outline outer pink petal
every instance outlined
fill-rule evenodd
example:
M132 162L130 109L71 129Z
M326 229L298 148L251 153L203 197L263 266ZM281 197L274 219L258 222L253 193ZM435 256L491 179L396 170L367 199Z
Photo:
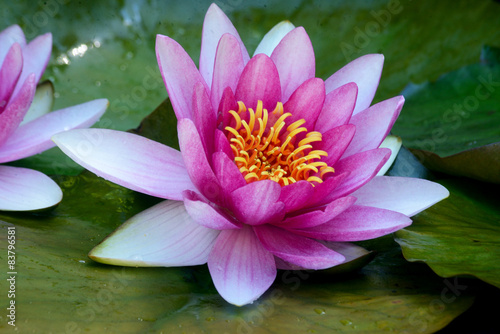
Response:
M214 137L216 125L216 115L211 106L209 97L202 83L199 82L195 84L193 92L193 100L192 104L193 108L193 120L200 135L205 151L205 155L210 158L214 148Z
M276 268L273 255L263 247L251 228L247 227L239 230L226 230L221 232L217 239L214 247L208 259L208 265L215 287L223 298L230 303L239 306L251 303L263 294L270 286L273 282L276 276Z
M384 56L380 54L369 54L358 58L350 62L327 79L325 83L327 93L349 82L355 82L358 87L358 94L355 108L353 114L354 115L370 106L376 91L381 76L384 59Z
M330 222L312 228L299 230L294 230L295 233L318 239L332 241L358 241L376 238L396 231L411 224L411 219L401 213L377 208L355 205L345 211Z
M156 44L156 54L160 70L176 115L177 119L186 118L192 119L192 103L193 89L197 83L203 83L208 92L208 88L192 60L183 48L175 41L167 36L157 35Z
M56 111L49 113L19 127L0 148L0 162L6 162L16 160L42 152L56 145L50 138L55 134L72 129L89 127L97 121L106 110L108 103L107 99L100 99Z
M136 215L128 220L89 253L89 257L98 262L109 264L127 266L154 267L163 266L167 267L176 266L189 266L203 264L207 262L209 254L212 249L219 232L202 226L193 221L184 208L183 202L173 201L164 201Z
M180 152L169 147L140 136L119 131L100 129L78 129L57 134L52 138L65 154L90 171L110 181L136 191L158 197L178 200L182 200L182 191L187 190L196 190L188 175Z
M52 35L49 33L37 37L33 40L25 47L23 49L23 69L19 81L20 83L24 82L33 72L35 75L35 82L39 81L50 59L52 47ZM21 87L19 84L14 91L14 96L20 91Z
M58 185L51 179L47 176L37 171L30 169L6 166L0 166L0 210L5 211L27 211L45 209L53 206L59 203L62 199L62 192Z
M324 207L316 210L301 214L292 216L287 218L278 224L276 225L288 229L301 229L308 228L320 225L325 223L333 219L356 202L356 198L352 196L347 196L335 200Z
M21 46L19 44L15 43L9 50L4 60L1 64L0 73L0 114L6 108L9 101L13 93L14 89L22 71L23 61Z
M219 183L208 161L199 135L193 122L188 119L182 119L178 121L178 132L179 144L187 171L193 183L202 194L209 200L216 203L220 203L223 199L223 194Z
M25 81L19 94L12 98L11 99L7 107L0 115L0 148L18 127L29 108L33 99L36 89L35 75L31 74Z
M238 189L231 193L232 207L235 217L245 224L254 225L277 222L283 219L285 212L283 203L279 201L281 186L276 182L269 180L263 180L248 184Z
M408 216L412 216L424 210L449 196L449 191L441 185L430 181L416 178L399 177L377 176L369 182L352 194L358 198L357 204L391 210L404 214Z
M249 59L248 53L237 31L229 19L217 5L212 4L207 11L203 25L201 49L199 66L201 74L209 87L212 85L212 80L217 48L219 41L224 34L229 33L235 37L239 44L244 63L247 63Z
M315 60L314 51L310 40L306 32L303 27L298 27L289 32L280 42L273 51L271 58L275 63L279 73L282 91L282 101L285 103L295 90L304 82L309 79L314 78L315 74Z
M323 157L322 160L330 166L334 165L340 158L348 147L356 131L356 127L351 124L346 124L333 128L326 132L322 136L322 141L314 143L314 149L321 150L325 151L328 155L327 157Z
M291 124L303 118L306 122L301 126L306 128L308 131L312 131L323 105L325 97L324 81L318 78L313 78L305 81L295 90L288 101L284 105L284 111L292 113L292 116L285 120L287 125Z
M315 131L318 131L324 133L331 129L348 123L350 119L355 106L358 92L358 88L355 83L351 82L337 88L326 95L325 102L322 110L318 117L315 127Z
M241 228L240 224L238 224L226 214L216 207L206 202L196 193L192 191L186 191L183 193L184 197L184 205L187 211L193 220L199 224L208 228L217 230L236 229Z
M342 197L349 194L358 189L365 184L375 176L379 170L389 158L391 153L390 149L381 148L363 152L362 152L341 160L333 166L336 172L341 174L346 172L350 173L342 183L329 195L335 198Z
M276 256L286 261L299 266L310 269L325 269L342 263L345 259L345 257L314 240L300 236L280 228L269 225L263 225L254 227L255 232L265 249L272 253Z
M271 58L263 54L258 54L250 60L244 69L241 76L236 89L235 96L238 101L243 101L248 108L256 108L258 100L262 100L264 109L265 107L269 111L274 110L277 102L281 100L281 91L279 74Z
M307 200L311 197L314 192L314 188L310 182L302 180L281 188L281 192L279 200L285 204L285 211L288 213L302 208L307 205Z
M24 34L21 28L17 25L12 25L0 32L0 63L1 65L6 55L10 48L14 43L18 43L22 47L26 46L26 42Z
M373 149L379 147L382 142L389 132L400 113L404 103L404 96L398 96L393 98L380 102L361 112L355 115L351 118L350 123L356 125L356 133L351 143L342 157L347 157L353 154L364 151Z
M211 100L213 108L217 112L224 90L228 87L235 91L237 86L238 81L245 65L241 51L239 47L239 42L232 34L224 34L220 40L217 49L212 85L211 86Z

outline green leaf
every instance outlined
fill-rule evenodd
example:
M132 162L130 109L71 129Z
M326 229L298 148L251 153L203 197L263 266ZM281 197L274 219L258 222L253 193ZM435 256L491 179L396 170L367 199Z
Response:
M206 266L178 268L130 268L102 265L89 260L86 255L96 244L132 215L158 202L158 199L136 193L105 181L89 173L76 177L62 177L57 180L64 192L65 198L54 211L35 214L0 214L1 245L0 262L6 263L7 227L15 226L17 328L23 332L101 332L107 329L119 333L160 332L172 333L183 332L234 333L238 331L260 333L306 332L313 333L353 330L376 333L412 331L416 328L422 333L431 333L443 327L471 305L473 298L472 288L450 301L442 300L441 294L447 283L423 265L406 263L391 236L362 244L377 253L375 259L361 270L341 275L334 271L280 271L276 281L266 294L253 304L241 308L230 305L220 297L214 287ZM4 329L8 327L4 312L1 316L0 328Z
M426 210L413 218L413 224L409 227L396 232L396 240L401 246L405 257L410 261L422 261L426 263L439 275L443 277L449 277L459 275L471 275L500 288L500 216L498 188L494 186L477 182L458 180L450 180L441 182L451 193L450 197Z
M499 50L494 48L484 48L481 63L463 67L458 70L445 74L436 81L418 85L411 84L402 92L406 99L405 106L392 131L403 138L403 142L429 168L456 175L472 177L480 180L500 183L500 161L498 150L500 139L500 59L498 55Z

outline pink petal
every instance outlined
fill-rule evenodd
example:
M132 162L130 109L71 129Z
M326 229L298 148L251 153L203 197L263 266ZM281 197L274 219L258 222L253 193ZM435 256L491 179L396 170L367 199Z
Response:
M208 86L211 86L218 43L224 34L228 33L234 36L238 42L241 53L244 63L247 63L249 59L249 55L237 31L229 19L217 5L212 4L206 13L203 25L201 49L199 65L200 72Z
M209 97L203 84L198 82L195 85L193 93L193 121L201 137L206 156L210 158L214 148L214 130L216 127L216 115L211 106Z
M278 183L270 180L263 180L251 183L239 188L231 193L232 203L232 210L236 218L245 224L256 225L281 221L285 214L283 202L279 202L281 187Z
M298 27L289 32L280 42L273 51L271 58L275 63L279 73L282 91L282 101L286 101L298 87L308 79L314 78L315 74L315 60L314 51L310 40L306 32L303 27Z
M240 230L225 230L221 232L216 241L213 249L209 256L208 263L208 267L216 289L225 300L232 304L239 306L251 303L263 294L272 284L276 276L276 268L273 255L263 247L251 228L247 227Z
M323 80L317 78L313 78L306 81L295 90L288 101L284 105L284 111L293 114L286 121L288 125L294 122L302 119L306 121L302 126L306 128L308 131L312 131L323 105L325 97L325 89Z
M376 91L381 76L384 59L384 56L380 54L369 54L358 58L350 62L327 79L325 83L327 93L347 83L352 82L356 83L358 87L358 94L355 108L353 114L354 115L370 106Z
M377 176L369 182L352 194L358 198L357 204L361 205L374 207L399 212L407 216L412 216L426 209L449 196L449 191L441 185L430 181L421 179L404 177L399 177Z
M192 191L186 191L183 193L184 197L184 205L191 218L197 223L208 228L218 230L237 229L242 227L234 221L230 216L226 214L216 207L203 200L200 195Z
M340 174L348 172L349 174L339 187L338 187L329 195L335 198L342 197L349 194L358 189L374 177L390 156L390 149L379 148L355 154L347 158L341 160L333 166L335 170L335 172Z
M1 64L0 73L0 82L2 83L0 86L0 112L1 114L6 107L13 93L15 87L17 83L22 70L23 60L21 46L15 42L9 50L4 60Z
M213 168L216 175L219 181L224 192L228 194L239 188L244 186L247 184L243 176L236 165L234 161L228 157L225 153L221 152L215 152L212 159L213 163Z
M227 138L222 131L217 129L215 132L215 140L214 144L215 148L215 152L221 152L226 154L230 159L234 159L234 155L232 151L231 147Z
M224 90L228 87L235 91L237 86L238 81L245 65L239 45L239 41L232 35L228 34L224 34L220 40L217 49L212 85L211 86L211 100L214 111L218 109Z
M281 192L279 200L284 203L286 212L292 212L299 209L303 208L307 204L307 200L304 200L310 198L314 192L314 188L310 182L303 180L290 184L281 188Z
M36 87L35 75L31 74L25 81L19 94L16 95L9 103L7 107L0 115L0 148L18 127L29 108L33 99L35 93Z
M52 139L63 152L79 164L96 174L110 181L133 190L158 197L179 200L183 199L182 194L184 190L196 190L189 177L180 152L169 147L140 136L125 132L103 129L78 129L56 134Z
M278 224L276 225L288 229L301 229L308 228L320 225L325 223L333 219L338 215L351 206L356 202L356 197L346 196L335 200L324 207L316 210L305 213L292 216L287 218Z
M202 83L208 92L208 88L192 60L183 48L175 41L167 36L157 35L156 44L156 54L160 70L176 115L177 119L186 118L192 119L192 103L193 89L197 83Z
M51 179L47 176L37 171L29 169L16 167L4 166L0 166L0 210L5 211L28 211L44 209L57 205L62 199L62 192L58 185Z
M356 127L351 124L344 125L333 128L326 132L322 136L322 141L314 143L314 149L321 150L325 151L328 155L327 157L323 157L322 160L330 166L334 165L340 158L348 147L351 141L354 136L356 131Z
M223 131L226 126L231 125L234 118L229 112L231 110L238 111L238 105L236 99L232 90L230 87L226 87L223 92L220 103L218 108L217 117L218 124ZM220 126L221 121L222 125Z
M206 263L219 232L202 226L193 221L184 208L183 202L175 201L164 201L129 219L89 253L89 257L98 262L115 265L143 267L174 266L187 266L200 265Z
M263 102L263 107L269 111L274 110L277 102L281 100L281 91L279 74L271 58L263 54L258 54L250 60L244 69L239 80L235 94L237 101L243 101L248 108L255 108L259 99Z
M54 134L76 128L85 128L90 126L96 122L105 111L108 105L108 101L104 99L100 99L56 111L49 113L19 127L0 148L0 162L5 162L12 161L37 154L55 146L51 138Z
M24 82L33 72L35 75L35 82L39 81L50 59L52 47L52 37L51 33L46 33L46 34L38 36L23 48L23 69L18 82ZM21 88L19 84L14 91L14 97L20 90Z
M308 229L294 230L295 233L309 237L323 240L334 241L358 241L376 238L394 232L411 224L411 219L401 213L377 208L355 205L346 210L330 222Z
M351 118L350 123L356 125L356 133L351 143L345 152L343 156L344 158L356 153L373 149L379 147L382 142L389 132L400 113L404 103L404 96L398 96L393 98L380 102L357 114Z
M187 171L193 183L202 194L209 200L215 203L220 203L223 199L223 194L219 183L211 168L204 150L203 147L200 136L197 131L193 122L188 119L182 119L178 121L178 132L179 144Z
M268 32L266 34L261 41L254 52L254 56L260 53L263 53L270 56L276 47L287 34L295 28L295 27L291 22L287 21L282 21L277 24Z
M22 48L26 46L26 42L24 34L21 28L17 25L12 25L0 32L0 45L2 46L0 49L0 64L2 64L6 55L11 47L14 43L18 43Z
M350 119L355 106L358 92L358 88L356 84L351 82L337 88L326 95L325 101L321 112L318 117L315 127L315 131L318 131L324 133L331 129L348 123Z
M314 187L314 192L307 202L307 207L312 208L317 206L321 206L329 203L333 200L340 197L333 191L338 188L350 174L348 171L343 173L335 173L334 176L327 178L323 183L319 184Z
M277 227L269 225L263 225L254 227L255 232L265 249L282 259L293 264L309 269L326 269L341 263L346 259L342 255L328 248L316 241L292 233Z

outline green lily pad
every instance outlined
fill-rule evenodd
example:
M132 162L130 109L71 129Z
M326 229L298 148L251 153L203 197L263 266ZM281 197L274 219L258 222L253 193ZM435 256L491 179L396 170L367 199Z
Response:
M280 271L276 281L266 294L253 304L241 308L228 304L216 292L206 266L178 268L130 268L102 265L89 260L85 254L131 215L158 202L155 198L135 193L106 181L86 172L77 177L61 177L57 180L64 192L65 197L61 204L52 211L28 215L0 214L2 245L7 245L7 227L15 227L16 274L16 324L21 332L101 332L107 330L123 333L156 332L176 333L181 332L235 333L239 331L259 333L303 332L315 333L358 329L372 333L412 331L416 327L423 333L431 333L443 327L470 306L473 300L472 291L465 291L451 303L441 300L441 292L447 284L425 266L406 262L390 236L363 245L377 252L375 259L361 270L341 275L328 271ZM0 329L9 328L4 312L0 317ZM7 264L5 246L0 254L1 262ZM8 301L1 303L6 307Z
M429 168L456 175L472 177L484 181L500 183L500 163L499 154L500 130L500 62L499 49L487 47L483 49L482 62L470 65L444 75L436 81L418 85L411 84L403 92L406 98L405 106L392 131L403 138L404 143Z
M454 180L441 183L451 192L450 197L428 209L413 218L413 224L405 229L396 232L396 240L401 246L405 257L410 261L422 261L426 263L439 275L443 277L449 277L459 275L471 275L500 288L500 216L498 188L487 184Z

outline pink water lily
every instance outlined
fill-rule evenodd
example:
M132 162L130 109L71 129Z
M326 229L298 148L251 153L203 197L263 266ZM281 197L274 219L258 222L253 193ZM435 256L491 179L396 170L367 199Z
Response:
M36 93L38 83L50 58L52 45L52 37L50 33L39 36L27 44L23 32L19 26L13 25L0 32L0 163L10 162L36 154L55 146L51 139L53 135L59 132L75 128L87 127L93 124L105 111L107 104L107 100L97 100L72 107L49 113L51 105L51 99L43 87L40 91L40 97L36 103L32 103ZM62 192L56 183L46 175L34 170L9 166L0 165L0 210L13 211L21 211L42 209L56 205L62 198Z
M354 247L350 242L380 237L411 224L409 217L448 196L448 191L438 184L414 178L376 176L390 157L392 150L379 147L389 132L403 105L404 99L400 96L370 106L381 76L383 55L367 55L353 61L324 81L315 77L315 60L312 45L304 28L281 22L266 35L251 59L233 24L215 4L206 13L203 29L199 70L178 42L166 36L157 36L156 51L160 69L177 118L180 152L156 142L130 133L95 129L71 131L56 135L53 139L61 149L73 159L98 175L131 189L158 197L169 199L133 217L89 253L91 258L102 263L131 266L187 266L207 263L216 289L228 303L243 305L253 302L267 290L275 279L278 269L298 268L323 269L344 263L347 251ZM95 144L92 149L78 150L90 137Z

